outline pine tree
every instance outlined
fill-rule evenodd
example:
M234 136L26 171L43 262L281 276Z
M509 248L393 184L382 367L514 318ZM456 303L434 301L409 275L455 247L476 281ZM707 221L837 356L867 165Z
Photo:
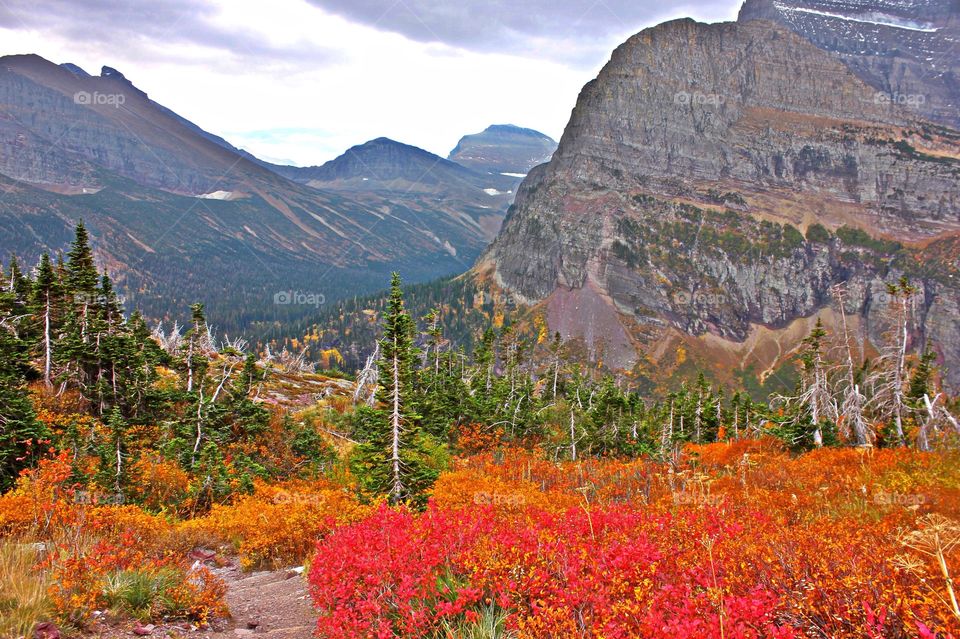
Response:
M920 358L914 370L910 379L908 396L916 409L921 403L924 396L933 394L933 378L935 370L935 364L937 357L936 353L928 346Z
M249 397L254 386L262 377L256 366L256 358L252 352L245 357L243 368L236 382L230 390L225 416L229 422L231 441L243 440L262 432L266 429L269 422L269 412Z
M828 363L823 355L824 341L827 333L823 326L822 320L818 319L816 326L803 342L803 348L798 359L801 369L800 387L797 395L792 397L776 396L775 402L783 404L788 413L782 424L783 433L794 446L804 447L808 438L812 439L812 444L818 448L824 445L824 424L836 424L839 417L839 410L834 400L828 378Z
M380 401L389 406L391 447L390 459L391 469L391 486L389 494L392 501L397 503L407 492L401 470L401 439L405 425L409 423L411 415L403 415L404 408L414 411L413 405L405 406L404 399L410 399L406 393L412 389L413 328L411 319L404 309L400 277L398 273L393 273L387 314L383 337L380 343L382 360L381 369L386 372L381 387Z
M438 473L430 464L430 457L437 444L420 429L418 410L414 396L415 365L417 353L413 343L414 323L405 309L400 277L396 272L392 276L390 293L384 318L383 335L379 342L380 357L380 385L377 391L378 409L359 408L356 417L358 422L355 434L359 434L364 441L357 448L353 461L354 468L371 492L386 495L393 504L403 501L422 502L422 492L434 482Z
M86 230L81 221L77 226L75 238L70 249L63 279L63 291L67 299L67 314L62 336L54 355L54 361L59 365L61 381L74 384L83 397L100 408L94 385L98 384L99 364L95 341L91 334L91 324L95 321L99 307L98 284L100 277L95 266Z
M89 242L89 236L83 222L79 221L75 230L75 238L67 255L68 259L66 266L65 287L67 293L73 297L75 311L79 318L79 329L82 335L85 330L90 308L96 305L97 299L97 287L99 280L99 274L95 265L92 249Z
M17 317L12 314L15 306L14 292L0 289L0 492L10 487L21 470L30 466L36 460L30 459L31 451L36 449L46 431L36 419L33 408L25 387L24 372L27 368L28 348L17 335L15 324Z

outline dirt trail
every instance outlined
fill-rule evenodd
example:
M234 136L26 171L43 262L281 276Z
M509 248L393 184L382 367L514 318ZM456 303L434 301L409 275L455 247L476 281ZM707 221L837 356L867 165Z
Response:
M214 620L209 628L198 629L185 622L150 625L145 628L133 621L127 620L117 624L97 623L90 633L83 636L99 639L127 639L137 636L186 639L238 639L244 637L255 639L311 639L316 625L316 614L312 607L305 577L298 569L287 569L246 573L242 571L236 558L232 558L224 565L215 568L213 561L203 562L228 585L226 600L232 618Z
M213 570L227 583L229 589L226 598L232 617L225 627L215 632L201 631L190 635L214 639L236 638L245 636L275 639L310 639L316 623L316 614L313 610L304 575L290 569L284 570L244 573L234 564Z

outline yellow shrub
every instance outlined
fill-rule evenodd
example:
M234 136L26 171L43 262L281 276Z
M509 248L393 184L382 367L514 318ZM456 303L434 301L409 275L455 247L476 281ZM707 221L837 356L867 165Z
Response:
M239 554L244 569L265 566L278 566L302 563L312 552L317 540L335 527L359 520L369 512L369 508L359 504L353 496L324 482L291 481L273 485L258 483L252 495L242 497L230 506L214 506L209 515L183 524L186 531L201 531L214 535L233 545Z

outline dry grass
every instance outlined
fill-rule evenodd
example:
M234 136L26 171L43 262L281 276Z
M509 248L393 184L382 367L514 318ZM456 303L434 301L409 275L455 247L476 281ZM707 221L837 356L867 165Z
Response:
M36 545L4 540L0 542L0 639L15 639L22 637L31 636L34 626L39 622L47 619L50 612L50 603L47 597L47 576L36 569L38 551Z

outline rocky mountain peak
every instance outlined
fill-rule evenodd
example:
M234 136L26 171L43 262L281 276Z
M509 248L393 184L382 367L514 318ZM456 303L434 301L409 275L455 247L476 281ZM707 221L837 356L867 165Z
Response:
M76 76L82 78L87 78L92 77L86 71L79 66L75 64L71 63L62 63L60 66L68 71L72 73Z
M960 385L960 320L951 319L960 307L960 288L941 269L916 270L923 258L906 247L935 246L960 232L960 133L926 121L908 106L877 98L877 91L836 54L782 24L766 19L708 25L687 19L671 21L637 34L618 47L597 78L584 87L551 162L529 172L500 234L475 269L521 299L540 308L552 327L569 339L584 340L587 350L611 366L627 368L666 358L681 343L704 354L706 366L771 368L803 332L802 324L831 306L831 286L841 283L849 287L848 312L862 323L864 334L876 339L882 329L883 293L887 279L906 273L923 281L925 318L916 338L936 343L948 360L952 383Z
M107 66L102 66L100 77L107 78L113 78L123 80L127 80L123 73L111 67Z

